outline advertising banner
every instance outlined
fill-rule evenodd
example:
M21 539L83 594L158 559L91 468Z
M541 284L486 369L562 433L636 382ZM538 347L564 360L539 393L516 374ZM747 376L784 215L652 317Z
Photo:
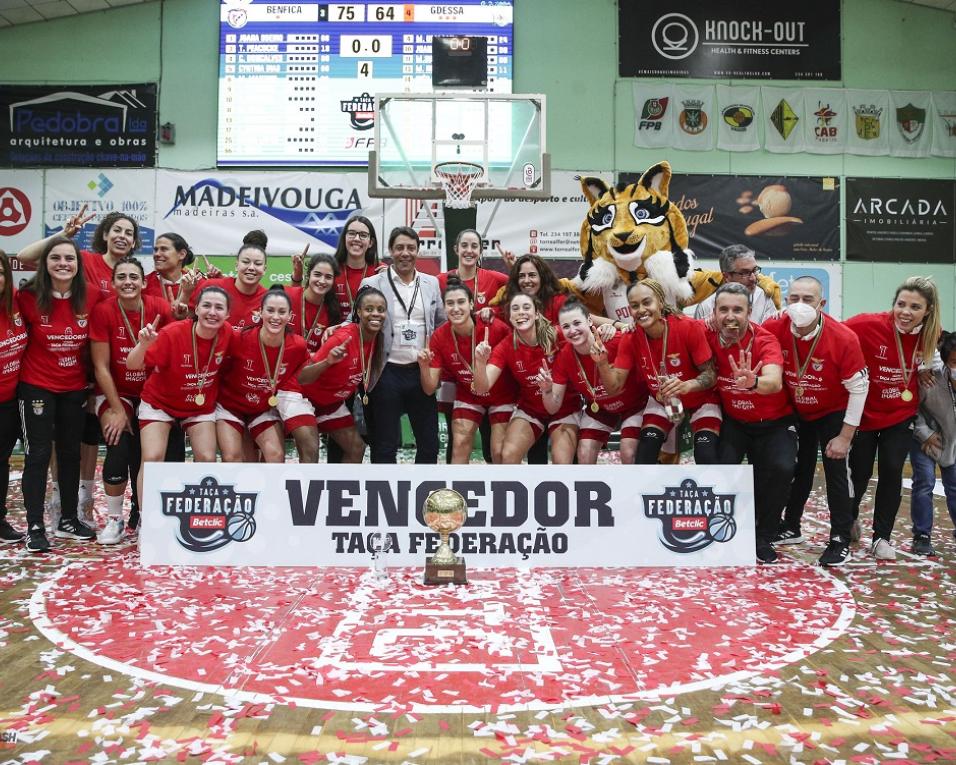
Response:
M621 77L680 77L722 79L731 78L797 80L841 80L841 4L839 0L810 0L797 4L766 3L761 0L739 0L731 4L702 0L674 0L662 5L650 5L640 0L619 0L619 73Z
M269 239L268 251L286 255L300 251L309 243L311 254L334 251L345 221L353 214L381 211L381 200L369 200L367 193L367 175L363 173L248 172L211 170L202 172L161 172L157 182L156 227L162 231L172 230L183 236L195 252L224 255L236 252L245 233L254 229L264 230ZM380 255L385 251L380 241ZM388 237L379 232L382 240Z
M102 216L111 212L121 212L137 222L141 241L140 253L151 253L154 241L155 185L155 170L84 169L80 170L50 170L45 172L44 237L60 231L69 219L86 207L86 215L95 215L74 238L82 249L90 249L93 233Z
M42 219L43 215L43 174L39 171L20 171L0 170L0 248L12 257L23 247L43 237Z
M701 174L681 174L672 176L669 197L681 210L688 224L691 248L698 258L716 258L722 248L735 243L746 244L756 251L760 261L839 261L839 180L834 178L705 175ZM640 178L638 173L620 174L619 180L630 183Z
M752 566L755 549L753 477L751 466L525 466L473 466L389 465L337 465L334 479L325 465L277 464L201 464L146 463L140 550L142 565L365 566L370 564L369 535L380 531L390 539L389 565L424 566L426 554L433 554L440 538L423 523L422 507L430 492L449 487L462 494L469 508L467 523L449 539L453 550L465 557L467 567L516 566Z
M956 224L953 219L956 202L956 182L949 180L911 179L847 178L845 205L847 260L892 263L902 262L953 264L956 260Z
M157 89L155 84L128 85L0 85L0 167L151 167L155 166Z

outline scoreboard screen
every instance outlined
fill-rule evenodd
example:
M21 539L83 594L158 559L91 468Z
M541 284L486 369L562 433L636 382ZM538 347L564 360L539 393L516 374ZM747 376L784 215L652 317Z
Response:
M513 33L513 0L461 0L445 4L413 0L400 4L376 2L266 2L259 0L221 0L219 60L218 164L222 166L365 166L372 147L375 93L429 93L437 88L496 93L512 93ZM438 59L438 72L432 73L433 49Z

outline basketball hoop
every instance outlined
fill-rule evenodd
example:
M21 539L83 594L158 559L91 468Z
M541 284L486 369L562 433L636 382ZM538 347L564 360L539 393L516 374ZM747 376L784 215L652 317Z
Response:
M457 161L437 163L433 169L434 175L437 176L445 193L445 206L454 209L465 209L471 206L471 193L484 174L482 166L474 163Z

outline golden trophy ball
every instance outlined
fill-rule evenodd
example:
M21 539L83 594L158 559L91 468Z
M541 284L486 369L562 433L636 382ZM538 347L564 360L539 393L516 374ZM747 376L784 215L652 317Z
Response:
M440 489L430 493L423 506L423 515L426 525L433 531L440 535L440 544L434 556L426 558L424 577L424 585L436 585L449 583L458 585L467 583L464 558L454 554L448 543L448 536L462 527L467 519L467 505L462 494L450 489Z

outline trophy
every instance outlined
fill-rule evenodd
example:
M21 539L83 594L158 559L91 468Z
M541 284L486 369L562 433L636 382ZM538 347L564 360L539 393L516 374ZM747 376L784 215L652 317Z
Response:
M424 585L433 585L449 583L458 584L467 584L464 558L454 555L448 543L449 534L461 528L467 519L467 505L462 495L456 491L449 489L440 489L431 493L426 500L423 507L424 521L429 528L440 535L441 542L434 556L425 559Z
M373 576L376 581L386 580L389 578L386 554L392 551L392 539L388 534L384 534L380 532L370 533L368 540L368 549L371 554L372 565L371 568Z

